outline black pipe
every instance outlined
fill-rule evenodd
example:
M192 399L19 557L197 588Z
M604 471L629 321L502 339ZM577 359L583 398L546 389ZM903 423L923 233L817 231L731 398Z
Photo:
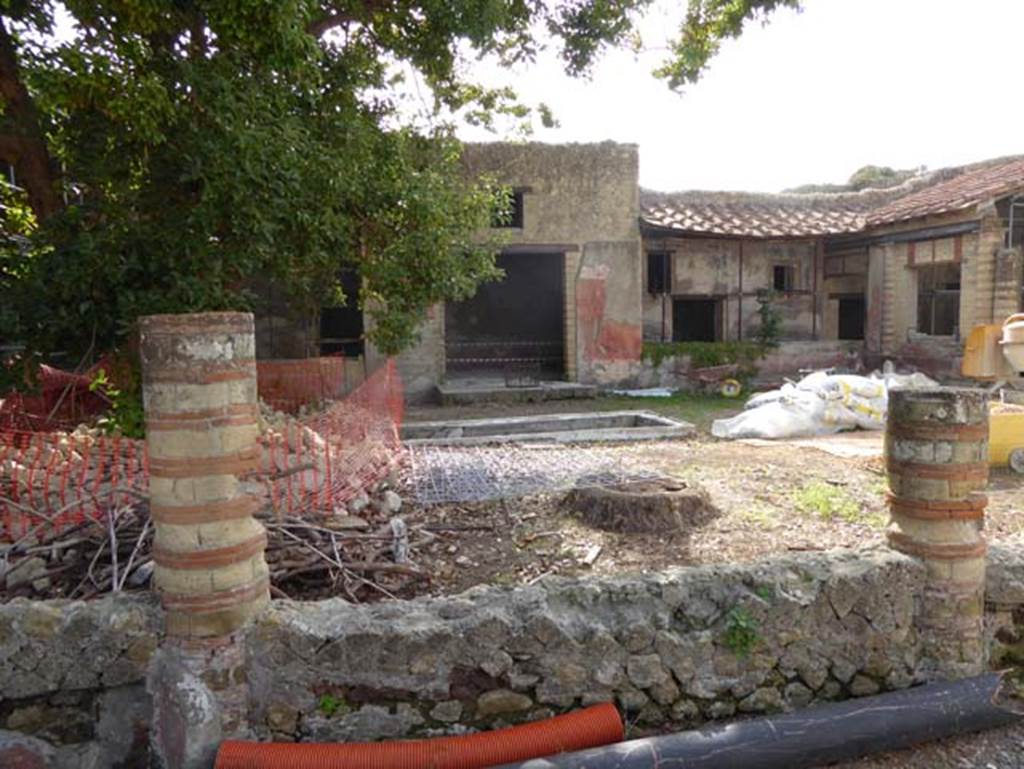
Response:
M497 769L707 769L802 769L908 747L924 742L1013 723L1022 716L995 704L1002 674L991 674L958 681L932 684L900 691L824 705L791 713L723 724L713 724L697 730L624 742L613 745L506 765Z

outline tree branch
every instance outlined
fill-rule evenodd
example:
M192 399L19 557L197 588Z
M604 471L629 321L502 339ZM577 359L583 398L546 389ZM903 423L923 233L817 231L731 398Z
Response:
M0 136L0 157L14 166L17 179L27 192L30 206L40 222L59 211L63 205L57 190L54 168L40 125L39 116L34 103L20 78L14 43L0 16L0 92L8 119L5 123L5 133Z
M365 22L369 16L388 7L390 0L365 0L361 4L361 14L350 9L342 10L332 8L327 10L324 14L310 21L307 25L306 30L310 35L319 38L329 30L350 22L361 21Z

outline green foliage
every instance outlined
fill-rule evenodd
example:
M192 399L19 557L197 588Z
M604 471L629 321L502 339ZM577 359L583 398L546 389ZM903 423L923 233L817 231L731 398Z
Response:
M116 434L140 439L145 437L145 420L140 383L137 373L131 367L125 367L122 377L127 380L120 387L111 381L104 368L99 369L90 383L89 390L103 396L110 404L107 413L98 420L97 425L108 434Z
M726 342L643 342L642 357L657 366L669 357L689 357L693 368L699 368L738 363L738 364L753 365L764 356L764 349L758 343L746 341L730 341Z
M726 628L721 642L738 657L747 658L760 640L759 626L756 620L747 609L741 606L735 606L726 614Z
M775 597L775 590L773 586L769 585L762 585L755 589L755 594L766 602L770 602Z
M774 291L760 291L757 296L759 325L756 331L756 339L762 350L778 347L781 332L782 316L776 304L776 295Z
M678 89L688 84L695 84L705 72L711 59L719 52L721 40L740 37L747 20L765 21L770 14L780 8L801 8L801 0L689 0L688 12L678 40L671 47L671 58L655 73L667 80L671 88Z
M836 518L851 523L861 523L866 522L859 504L840 487L821 481L812 481L793 492L792 498L797 509L802 512L817 514L822 520L830 521Z
M324 716L328 718L332 717L336 714L341 715L349 712L350 708L346 700L342 697L333 695L328 693L321 696L318 701L318 709Z
M506 64L533 60L541 46L538 29L559 49L568 73L585 75L606 47L638 45L635 22L652 0L510 3L499 0L411 5L310 0L92 2L1 0L0 43L13 53L15 67L3 70L4 116L0 126L0 156L18 164L25 158L7 146L42 148L43 162L18 171L34 216L23 205L7 212L0 252L0 338L24 341L28 358L60 350L76 361L86 353L131 348L137 316L152 313L255 308L254 276L281 289L300 312L338 299L340 266L356 267L363 280L360 296L344 298L366 309L370 339L389 354L412 343L428 306L471 296L479 282L496 278L493 244L479 239L501 194L489 180L466 180L450 116L488 127L500 115L552 124L556 118L546 105L528 109L510 88L491 89L465 79L466 64L477 55L493 55ZM661 73L673 88L698 77L721 38L737 36L744 21L798 0L691 0L680 41ZM425 85L434 102L412 118L400 90L406 73ZM73 23L70 37L53 35L53 17L59 8Z
M897 170L890 167L883 167L872 165L862 167L853 173L848 181L849 188L856 191L871 188L878 189L896 186L922 172L923 168Z

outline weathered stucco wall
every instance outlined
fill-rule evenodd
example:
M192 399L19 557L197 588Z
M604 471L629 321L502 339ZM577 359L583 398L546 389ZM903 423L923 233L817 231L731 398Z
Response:
M401 379L406 400L414 403L433 399L436 386L442 379L444 372L444 308L440 304L428 308L425 321L417 329L418 341L411 347L395 357L397 371ZM371 343L367 343L365 352L366 368L368 372L373 372L386 362L388 358ZM368 329L372 326L368 315L366 321Z
M615 383L635 375L639 361L641 332L640 290L638 153L635 145L606 142L598 144L487 143L466 145L463 160L468 176L488 176L523 193L523 228L502 228L498 231L512 247L538 246L553 247L551 259L564 259L565 367L567 378L590 383ZM424 375L432 367L439 380L444 371L443 333L429 336L417 349L403 355L401 365Z
M833 368L856 371L862 367L862 344L858 341L782 341L755 364L757 371L753 379L755 387L778 386L787 379L795 380L802 377L805 371ZM644 359L641 373L637 380L640 387L664 387L687 389L694 387L694 381L688 377L693 365L687 356L667 356L656 365L650 358Z
M647 257L642 260L644 338L653 341L671 340L673 329L672 298L715 298L721 302L721 324L717 332L722 340L741 339L740 326L742 316L742 338L752 338L759 327L757 292L773 288L773 272L775 265L793 268L793 292L776 296L776 304L782 316L781 337L790 340L809 340L821 335L821 299L824 289L821 260L814 240L743 240L712 238L648 236L643 241L644 252L668 252L671 256L671 296L664 298L647 293ZM815 321L815 288L819 298L817 306L818 322Z
M958 375L962 353L962 341L975 325L1001 322L1020 307L1021 275L1021 251L1003 248L1005 227L994 206L988 205L950 215L927 217L871 231L873 236L975 221L980 222L977 232L914 242L872 245L870 249L868 296L867 348L869 353L918 367L940 375ZM923 334L918 327L918 273L914 264L959 262L961 285L958 337L936 337Z
M772 711L911 685L919 676L920 651L915 625L925 568L916 560L885 549L801 555L745 565L691 568L650 576L575 579L551 578L526 588L478 588L456 596L353 606L338 599L311 603L275 601L248 631L253 735L281 740L370 740L455 733L533 719L592 702L614 700L628 718L647 725L686 726L739 713ZM86 602L16 600L0 606L0 766L16 765L12 756L41 755L55 769L91 769L145 766L152 705L144 685L159 638L159 605L151 594L133 594ZM1024 540L990 545L986 625L995 667L1024 653ZM209 687L223 685L210 670Z

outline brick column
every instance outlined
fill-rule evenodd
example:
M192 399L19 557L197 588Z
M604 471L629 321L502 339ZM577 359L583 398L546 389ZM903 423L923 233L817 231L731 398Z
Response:
M150 477L150 506L154 529L154 583L166 611L166 639L151 668L149 686L154 699L153 747L157 765L201 769L211 766L220 740L246 731L247 690L245 651L239 631L269 600L268 569L264 557L266 531L253 517L259 503L240 489L239 476L256 469L259 461L253 315L244 312L151 316L140 319L143 384Z
M886 451L892 521L888 539L894 548L921 559L928 571L917 629L922 643L923 675L928 679L951 679L983 673L987 662L983 628L986 543L981 533L987 499L983 493L988 481L988 407L986 394L979 390L936 388L925 390L894 390L889 393Z

